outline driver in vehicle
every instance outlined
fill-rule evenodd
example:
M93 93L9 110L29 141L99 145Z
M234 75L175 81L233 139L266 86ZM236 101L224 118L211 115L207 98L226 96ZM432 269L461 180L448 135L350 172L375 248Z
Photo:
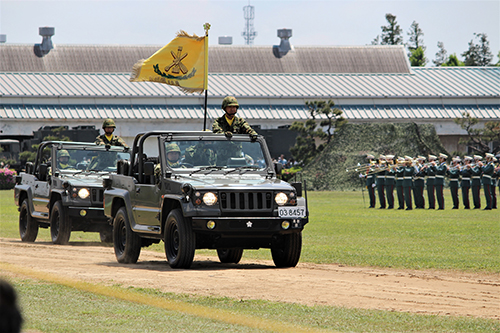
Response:
M210 141L202 141L197 144L188 147L185 152L185 162L193 165L194 166L212 166L216 165L217 155L213 148L213 143Z
M57 164L58 169L64 170L65 169L74 169L74 167L69 164L70 156L69 152L67 150L63 149L59 151L58 150L57 157L58 155Z
M182 167L180 162L179 161L181 153L181 151L178 145L174 143L169 143L166 148L166 154L168 166L172 168L177 168Z

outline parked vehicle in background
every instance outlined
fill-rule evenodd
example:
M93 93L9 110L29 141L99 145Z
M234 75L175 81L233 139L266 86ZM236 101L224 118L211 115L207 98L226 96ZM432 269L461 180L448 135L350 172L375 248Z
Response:
M103 242L112 242L112 227L108 218L103 213L103 195L102 178L117 171L117 161L121 159L129 159L130 155L124 147L107 146L90 143L60 141L47 141L40 144L34 163L28 162L26 166L26 172L22 172L16 179L15 192L15 201L19 208L19 230L22 241L35 242L39 227L46 228L50 227L52 241L56 244L65 244L69 242L71 231L99 232Z
M281 165L273 164L263 136L252 139L246 135L234 135L229 139L222 135L209 132L150 132L138 134L135 139L130 161L119 161L117 174L112 174L104 182L104 214L113 220L113 235L116 258L121 263L136 263L142 247L164 240L166 258L172 268L187 268L191 266L196 249L216 249L221 263L238 263L245 249L270 248L276 267L295 267L299 260L302 244L302 231L308 220L306 198L302 196L302 183L289 184L275 177L281 170ZM146 155L146 140L158 148L157 156Z

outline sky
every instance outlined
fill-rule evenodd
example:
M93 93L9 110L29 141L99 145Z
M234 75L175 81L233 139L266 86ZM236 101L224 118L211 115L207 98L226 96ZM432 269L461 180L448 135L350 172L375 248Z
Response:
M233 36L233 45L244 45L246 40L242 36L245 26L243 7L250 5L254 7L253 29L257 32L253 45L279 45L277 30L283 28L292 29L291 44L297 46L330 46L369 45L376 36L381 34L381 26L388 24L384 16L388 13L394 14L403 31L404 42L408 40L407 34L413 21L418 23L424 34L423 39L430 67L438 49L437 43L442 41L449 55L455 53L462 59L460 54L468 49L468 43L475 38L473 33L486 33L496 62L500 46L500 0L463 1L449 0L400 0L396 1L358 0L245 0L209 0L113 1L109 0L91 1L75 0L53 1L0 0L0 34L5 34L8 44L31 44L40 43L42 38L38 34L38 28L45 26L55 27L55 35L51 38L54 44L156 45L163 46L175 37L176 32L180 30L200 35L204 34L203 23L210 22L209 45L217 45L219 36Z

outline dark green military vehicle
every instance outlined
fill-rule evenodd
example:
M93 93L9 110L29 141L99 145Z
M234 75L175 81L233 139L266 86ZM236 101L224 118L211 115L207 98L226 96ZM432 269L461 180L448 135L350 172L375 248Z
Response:
M45 141L41 143L38 149L35 162L27 164L26 171L17 176L15 188L15 200L19 208L19 230L22 241L34 242L38 234L39 227L46 228L50 227L52 241L56 244L65 244L69 242L71 231L78 231L99 232L103 242L112 242L112 227L109 219L104 215L103 204L103 176L116 172L117 160L129 159L130 155L127 148L101 145L90 143Z
M148 132L136 136L130 161L118 161L118 173L104 180L104 213L113 220L113 234L115 254L119 263L136 263L139 257L141 248L163 240L168 263L174 268L188 268L192 264L196 249L216 249L221 263L236 263L240 261L244 249L270 248L276 267L295 267L299 260L302 244L302 231L308 220L306 200L302 195L302 183L295 183L291 185L278 179L276 175L282 165L273 164L263 137L252 138L247 135L234 135L230 140L223 135L209 132ZM147 147L156 149L154 155L146 153Z

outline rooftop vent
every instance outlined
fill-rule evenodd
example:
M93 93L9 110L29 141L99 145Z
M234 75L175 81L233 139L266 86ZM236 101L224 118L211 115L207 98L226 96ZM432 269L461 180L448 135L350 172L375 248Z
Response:
M232 45L233 41L233 40L232 36L220 36L219 35L218 40L219 45Z
M50 52L51 49L53 49L53 46L51 38L55 33L55 28L53 27L40 27L39 30L39 36L40 34L43 38L41 44L35 44L34 47L34 52L37 57L42 57Z
M274 44L273 49L273 53L277 58L281 58L287 54L291 49L291 44L290 46L289 38L292 37L292 29L279 29L277 32L277 36L281 38L281 41L279 46Z
M0 43L6 43L7 38L6 34L0 34Z

